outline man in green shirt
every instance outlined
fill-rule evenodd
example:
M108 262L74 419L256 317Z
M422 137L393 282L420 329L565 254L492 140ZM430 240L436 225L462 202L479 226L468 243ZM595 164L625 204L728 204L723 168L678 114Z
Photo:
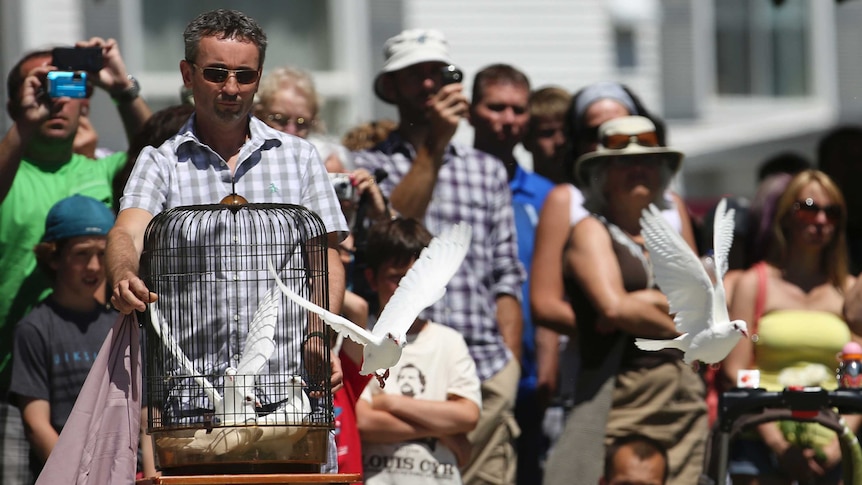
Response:
M18 410L8 405L6 394L9 386L11 369L11 350L14 326L37 302L49 293L49 281L37 271L33 248L41 239L48 210L58 201L74 194L86 195L111 205L113 177L127 162L125 154L119 153L97 160L73 153L73 143L82 109L89 99L51 98L47 96L47 73L53 69L51 50L29 53L13 67L7 79L8 99L7 109L14 123L0 143L0 402L0 457L0 484L18 484L26 474L26 446L7 450L12 443L25 442ZM138 84L127 72L115 40L95 38L78 43L77 47L101 47L105 66L97 73L90 74L92 85L104 89L115 101L128 138L133 137L152 112L138 93Z

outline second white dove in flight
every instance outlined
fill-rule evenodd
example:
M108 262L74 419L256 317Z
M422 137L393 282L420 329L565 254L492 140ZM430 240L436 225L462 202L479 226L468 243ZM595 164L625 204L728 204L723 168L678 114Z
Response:
M696 360L709 364L720 362L728 355L742 336L748 337L746 322L741 320L730 321L728 313L723 280L728 264L727 260L733 237L734 223L734 209L726 210L726 200L722 199L718 204L715 215L713 242L716 280L713 284L702 263L684 240L662 217L659 209L652 205L642 212L641 228L658 286L667 297L671 314L675 314L674 322L681 335L674 339L660 340L637 338L634 343L642 350L655 351L667 348L675 348L684 351L684 361L689 364Z
M382 387L391 367L399 361L408 331L422 310L438 301L445 294L446 286L463 262L470 245L472 230L468 224L460 223L449 228L430 242L401 280L394 294L384 308L372 331L366 329L303 298L282 282L270 261L269 266L276 283L286 296L304 308L320 316L331 328L363 346L363 362L359 373L365 375L374 374Z

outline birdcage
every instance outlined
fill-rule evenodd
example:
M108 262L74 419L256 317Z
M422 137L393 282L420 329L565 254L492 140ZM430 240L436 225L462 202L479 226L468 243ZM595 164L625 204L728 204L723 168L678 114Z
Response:
M274 204L218 204L174 208L155 216L146 231L140 274L146 285L159 296L143 314L145 361L144 372L149 426L157 461L165 474L183 475L217 471L235 473L316 472L325 461L329 430L333 424L330 378L329 333L324 324L287 299L275 285L269 265L289 287L326 308L328 301L326 233L319 216L301 206Z

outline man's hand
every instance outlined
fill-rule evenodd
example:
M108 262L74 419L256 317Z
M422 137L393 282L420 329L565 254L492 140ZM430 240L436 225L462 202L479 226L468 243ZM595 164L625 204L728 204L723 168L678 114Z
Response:
M426 109L431 128L426 144L429 151L436 160L441 161L444 150L451 140L457 130L459 122L468 113L469 104L462 91L461 83L445 85L432 97L428 101Z
M128 78L128 73L115 39L103 39L99 37L94 37L89 40L76 43L76 47L99 47L102 49L103 61L103 68L99 71L98 75L92 78L95 85L105 90L112 95L120 93L131 86L131 82Z
M343 372L340 358L338 356L334 351L330 351L331 373L330 381L331 387L331 391L333 394L343 387Z
M449 448L455 455L458 466L462 468L467 465L472 453L472 445L469 441L466 433L459 433L457 434L441 436L439 439L441 443Z
M368 207L369 208L368 215L372 220L385 220L389 218L390 214L386 201L380 188L377 184L374 176L367 170L359 168L350 173L351 181L360 197L366 197L369 202Z
M148 289L142 280L137 276L133 275L120 280L114 284L111 300L113 306L119 311L124 314L130 314L133 310L144 311L147 303L158 301L158 295Z
M38 130L41 124L50 117L53 107L53 101L48 97L47 73L57 69L53 66L46 64L35 68L28 73L21 86L19 99L9 101L17 104L19 115L16 120L22 139L27 139Z

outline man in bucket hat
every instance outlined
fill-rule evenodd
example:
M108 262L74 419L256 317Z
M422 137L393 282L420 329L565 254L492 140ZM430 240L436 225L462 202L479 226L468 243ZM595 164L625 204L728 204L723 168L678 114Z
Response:
M398 107L400 127L376 148L356 154L357 166L371 170L384 169L389 175L381 184L382 191L390 197L392 207L403 215L420 219L433 234L463 220L473 226L473 240L465 261L450 283L445 297L424 313L423 317L452 327L463 335L476 365L482 385L483 408L479 423L469 437L473 447L473 457L462 475L465 483L514 483L515 455L513 443L519 432L513 416L513 410L520 370L522 315L519 302L524 273L518 258L513 212L507 174L503 164L492 156L468 146L452 142L452 137L469 107L460 82L444 82L453 71L447 43L443 35L436 30L410 29L390 38L384 45L385 63L374 83L374 91L380 99Z

